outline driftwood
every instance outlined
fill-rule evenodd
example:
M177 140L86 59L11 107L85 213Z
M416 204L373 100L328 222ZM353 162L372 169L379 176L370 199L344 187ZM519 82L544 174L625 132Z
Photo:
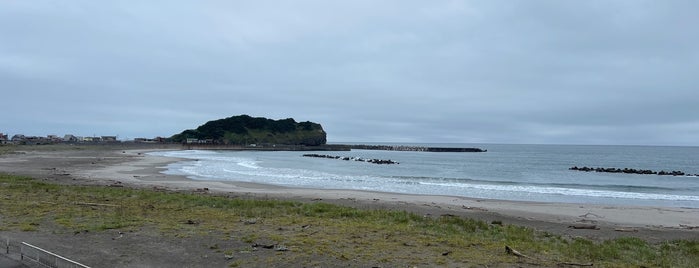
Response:
M690 230L693 229L699 229L699 226L694 226L683 224L678 225L683 228L690 229Z
M616 230L614 231L623 232L638 232L638 229L628 228L617 228L613 230Z
M118 207L118 205L108 204L95 203L79 202L74 203L77 205L90 206L96 206L113 207Z
M578 263L565 262L562 262L558 263L559 266L564 265L572 266L589 267L594 266L593 263L588 263L584 264Z
M577 229L584 229L597 230L601 229L596 225L586 224L572 224L574 225L569 225L568 228Z
M505 249L506 253L509 254L514 255L518 257L521 257L529 259L535 259L533 258L523 254L512 248L508 246L506 246Z
M508 246L505 246L505 250L507 254L510 254L518 257L539 261L543 261L552 262L554 261L549 260L534 258L526 255ZM593 263L584 263L562 262L558 262L557 265L560 266L568 265L569 266L577 266L584 267L593 266ZM540 264L533 263L531 264L538 265Z

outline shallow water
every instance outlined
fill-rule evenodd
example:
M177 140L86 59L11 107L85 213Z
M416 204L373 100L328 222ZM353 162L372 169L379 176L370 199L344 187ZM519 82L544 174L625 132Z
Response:
M412 145L455 147L477 147L487 149L486 153L443 153L355 150L348 152L268 152L246 151L173 151L152 153L158 155L192 159L169 165L165 173L185 175L193 179L241 181L296 187L327 189L352 189L416 194L447 195L508 200L583 203L636 205L674 207L699 207L699 177L669 176L584 172L567 170L573 166L628 168L672 171L678 170L693 174L699 173L699 147L609 146L456 144L408 144ZM321 158L301 157L307 153L394 160L401 164L395 165L379 165L370 163Z

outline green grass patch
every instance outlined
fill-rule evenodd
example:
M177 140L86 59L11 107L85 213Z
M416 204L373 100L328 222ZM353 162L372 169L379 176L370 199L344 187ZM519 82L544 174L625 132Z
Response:
M590 263L604 267L690 267L699 262L699 241L676 241L654 244L635 238L625 238L596 242L580 238L570 239L514 225L492 225L485 222L453 216L431 218L402 211L358 209L324 203L305 203L286 201L251 199L121 188L88 186L67 186L47 183L28 178L9 175L0 175L0 220L4 230L37 231L51 227L52 232L102 231L114 229L125 230L152 226L164 235L174 237L189 237L215 233L222 242L232 238L242 243L252 244L261 241L269 241L289 247L298 259L315 256L328 256L340 262L359 264L364 263L402 264L402 266L514 266L523 261L504 252L504 246L508 245L535 259L525 261L552 267L561 262ZM221 248L213 242L209 247L212 251L239 252ZM236 260L230 267L245 266L245 260ZM270 258L284 256L274 253Z

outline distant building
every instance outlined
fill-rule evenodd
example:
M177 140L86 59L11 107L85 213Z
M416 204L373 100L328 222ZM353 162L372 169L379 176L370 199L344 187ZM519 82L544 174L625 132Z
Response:
M56 143L63 142L63 138L60 137L56 135L47 135L47 140L53 143Z
M154 139L142 138L136 138L135 137L134 142L139 143L155 143L155 140Z
M82 141L85 142L101 142L102 140L102 138L100 137L84 137Z
M11 139L12 142L17 143L24 142L26 138L23 134L15 134Z
M115 136L101 136L101 141L104 142L115 142L117 141L117 137Z
M66 142L77 142L81 140L79 138L75 136L70 134L66 134L65 136L64 134L63 141Z
M205 140L201 140L194 138L187 138L186 141L187 144L193 144L206 143L206 141Z
M8 135L6 134L0 133L0 144L7 144L9 142L8 137Z

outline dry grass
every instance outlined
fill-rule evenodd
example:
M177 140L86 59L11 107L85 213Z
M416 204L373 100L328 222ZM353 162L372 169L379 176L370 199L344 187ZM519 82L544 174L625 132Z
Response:
M431 218L405 212L384 210L364 210L322 203L303 203L287 201L244 199L188 193L177 193L121 188L55 185L17 176L0 175L1 227L7 230L35 231L54 226L53 232L100 231L115 229L125 230L154 226L163 236L182 237L217 235L221 241L235 239L242 244L264 243L287 247L294 254L274 254L262 258L238 258L230 265L244 267L251 263L273 263L281 261L311 266L318 256L351 266L372 263L383 263L387 266L497 266L528 265L555 266L563 261L607 267L689 267L699 262L699 243L695 241L676 241L654 245L639 239L627 238L597 242L577 238L570 239L512 225L493 225L480 221L450 216ZM214 252L244 254L251 247L221 248L215 243L209 247ZM534 259L523 259L504 253L505 244L515 248Z

